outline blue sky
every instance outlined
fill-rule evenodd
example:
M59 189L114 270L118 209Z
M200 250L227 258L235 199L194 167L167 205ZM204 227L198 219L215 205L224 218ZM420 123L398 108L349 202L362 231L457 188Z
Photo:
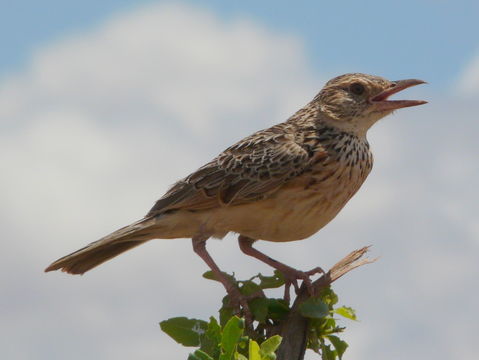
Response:
M429 100L427 105L398 111L375 125L367 134L375 159L374 169L361 189L333 221L309 239L300 242L277 244L258 242L258 249L297 268L329 267L349 251L372 244L372 256L381 258L375 264L353 271L334 285L343 304L356 308L361 322L346 322L347 359L476 359L479 328L477 279L479 244L478 144L479 82L479 4L475 1L388 1L338 2L300 1L293 6L284 1L199 1L195 2L69 1L3 1L0 7L0 200L0 319L0 357L7 359L184 359L188 353L159 331L158 321L179 315L206 318L217 310L224 288L199 276L207 269L185 240L149 242L79 277L42 271L49 262L142 217L171 184L205 163L239 138L283 120L310 100L330 77L347 72L366 72L394 79L419 78L430 83L404 92L404 98ZM233 234L220 241L207 242L212 255L223 269L245 278L271 269L240 254Z
M335 2L331 1L301 1L292 6L290 1L190 1L188 2L211 10L226 20L240 16L259 21L272 29L296 35L303 39L313 65L319 71L326 69L330 73L355 70L365 72L399 76L410 74L420 74L430 82L435 91L440 92L452 84L469 59L477 53L477 42L479 5L478 1L450 1L444 0ZM101 22L115 12L127 11L143 4L153 3L153 1L93 1L71 2L46 0L41 2L33 1L11 1L3 3L0 15L0 42L3 54L0 60L0 75L25 66L33 49L69 34L84 30Z

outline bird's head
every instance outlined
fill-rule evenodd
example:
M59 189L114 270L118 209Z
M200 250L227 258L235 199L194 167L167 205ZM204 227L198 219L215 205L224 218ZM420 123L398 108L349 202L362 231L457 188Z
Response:
M426 101L414 100L388 100L390 96L409 87L425 83L423 80L411 79L395 81L390 81L381 77L357 73L338 76L329 81L315 98L313 101L318 108L321 114L321 119L338 128L345 131L357 133L359 135L364 136L369 128L376 122L383 117L391 113L396 109L419 105L427 103Z

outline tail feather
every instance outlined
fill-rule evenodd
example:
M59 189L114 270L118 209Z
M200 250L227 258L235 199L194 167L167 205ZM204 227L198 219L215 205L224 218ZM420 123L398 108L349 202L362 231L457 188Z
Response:
M107 236L55 261L45 269L45 272L60 270L72 274L82 274L120 254L128 250L147 242L155 237L152 233L152 228L155 223L153 218L146 218L120 229Z

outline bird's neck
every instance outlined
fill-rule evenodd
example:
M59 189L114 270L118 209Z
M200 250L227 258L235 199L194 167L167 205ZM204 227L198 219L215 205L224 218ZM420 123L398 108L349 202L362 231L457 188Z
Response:
M366 139L367 132L371 126L364 126L364 123L358 119L354 119L341 121L342 120L333 119L327 115L321 112L318 112L317 121L321 124L331 127L336 128L340 132L348 133L361 139L367 140Z
M286 121L291 122L301 127L308 127L313 126L316 128L321 128L325 126L329 128L335 129L339 132L346 133L357 137L366 141L366 133L370 126L360 126L361 122L353 120L347 120L343 121L333 118L327 113L323 111L313 101L301 109L299 110Z

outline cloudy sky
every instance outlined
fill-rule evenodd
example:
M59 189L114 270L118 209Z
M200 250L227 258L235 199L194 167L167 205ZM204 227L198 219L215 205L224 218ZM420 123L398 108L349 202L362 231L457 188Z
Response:
M121 0L69 2L55 0L0 2L0 228L2 240L0 244L0 355L2 359L185 359L187 352L160 331L157 322L175 316L206 318L215 312L224 291L218 284L200 278L206 266L192 251L188 240L154 241L140 247L80 277L42 272L49 262L143 216L171 183L205 163L228 145L258 129L284 120L313 97L327 79L345 72L368 72L394 79L418 77L430 83L408 91L407 97L429 100L429 105L399 111L376 125L368 134L375 157L375 168L362 189L335 220L311 239L290 244L257 244L265 252L298 268L329 267L351 250L373 244L372 255L381 257L377 263L354 271L335 285L342 303L356 308L361 322L347 323L348 359L476 359L479 328L477 279L479 274L479 167L478 163L479 33L477 1L422 0L397 2L365 1L356 3L304 1L293 6L285 1L206 1L164 2ZM247 277L270 269L240 254L233 236L221 241L209 241L209 249L223 269Z

